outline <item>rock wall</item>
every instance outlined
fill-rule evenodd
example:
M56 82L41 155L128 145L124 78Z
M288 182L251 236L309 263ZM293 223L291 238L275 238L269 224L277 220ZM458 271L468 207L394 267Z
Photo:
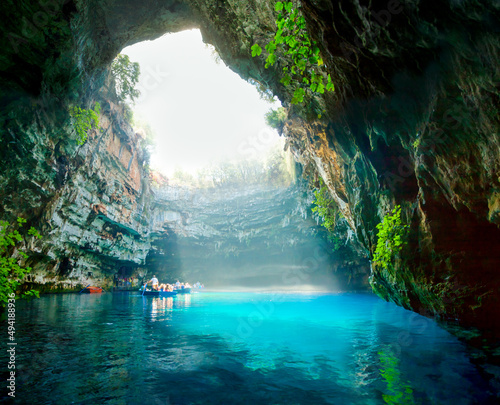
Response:
M23 216L39 229L44 237L36 248L38 254L30 264L34 269L28 281L34 284L41 284L43 289L63 290L76 288L81 284L97 283L107 285L109 281L109 276L120 263L143 263L150 247L149 240L142 238L149 233L148 224L141 222L140 211L144 205L143 151L138 136L123 119L121 108L112 102L101 99L102 109L99 128L90 133L88 141L82 146L76 146L76 135L68 122L63 130L73 139L73 150L62 151L59 143L53 143L53 128L44 125L28 127L26 133L34 133L33 144L44 151L15 156L0 178L4 185L3 192L2 216L11 220L18 216ZM22 118L15 118L11 125L23 126ZM15 142L26 148L22 137ZM19 183L20 179L24 179L25 184Z
M300 182L287 188L276 188L261 186L192 190L175 187L165 187L156 191L150 221L153 226L153 248L149 253L146 264L153 273L167 279L201 280L212 287L246 287L292 289L303 288L307 285L324 290L366 289L368 285L369 265L367 258L362 257L346 243L333 253L334 245L327 240L324 228L317 225L318 219L312 217L310 209L313 197Z
M408 242L401 254L395 257L393 269L374 268L372 282L375 291L383 297L424 314L479 327L491 334L498 334L497 316L500 281L497 270L500 259L498 244L500 240L499 221L495 213L496 196L499 185L498 84L498 2L407 2L376 3L366 6L329 5L325 2L305 3L317 39L323 46L338 83L338 94L325 104L332 107L333 117L327 122L302 125L292 122L289 127L290 143L302 160L313 162L328 183L341 209L351 221L360 241L373 253L376 240L376 224L395 205L402 205L404 221L411 227Z
M327 184L333 197L367 252L373 254L376 245L377 225L395 205L402 206L404 224L410 225L410 233L403 251L394 257L392 269L373 268L372 286L379 295L407 308L451 322L477 326L492 336L498 335L499 295L500 234L498 213L499 163L498 31L499 13L498 2L409 1L335 2L317 0L301 2L311 35L317 41L336 88L336 92L310 98L301 107L288 104L293 90L279 83L282 74L279 63L269 70L263 69L265 51L257 63L248 57L252 43L266 44L272 37L274 30L272 5L254 1L229 1L212 6L193 1L194 9L204 16L201 25L208 40L216 44L226 62L244 77L250 77L270 87L288 106L290 119L285 127L285 135L297 160L319 172Z
M393 259L393 270L373 268L372 285L378 294L408 308L430 316L480 327L485 333L498 334L499 265L500 261L499 168L498 25L499 7L497 1L406 0L334 2L319 0L301 2L311 36L317 41L337 91L308 99L304 106L290 106L292 89L281 84L280 66L264 70L263 57L251 58L249 49L256 41L263 45L273 36L275 16L271 2L253 0L187 1L56 1L49 7L25 1L3 1L0 7L6 23L2 28L1 94L3 142L1 168L5 213L24 212L34 223L41 222L44 207L61 188L66 171L72 173L90 158L67 140L70 131L66 107L72 103L91 105L104 84L106 68L116 53L126 45L189 27L200 27L206 41L214 43L224 61L244 78L252 78L273 90L290 110L285 132L289 146L300 162L320 173L367 255L373 254L376 238L376 226L393 206L401 205L404 222L410 226L410 235L403 251ZM109 214L104 216L93 188L84 196L74 195L94 205L97 220L131 230L124 238L133 246L134 232L141 233L140 218L132 227L127 212L143 213L142 202L125 195L130 207L121 212L118 203L105 208ZM106 147L115 164L120 164L120 146L110 141ZM77 224L71 234L93 243L92 237L79 234ZM135 194L134 181L128 179L130 196Z

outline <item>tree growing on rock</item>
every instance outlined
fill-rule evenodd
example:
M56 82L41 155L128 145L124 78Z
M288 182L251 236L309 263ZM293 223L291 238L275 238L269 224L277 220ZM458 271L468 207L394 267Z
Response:
M140 71L140 67L139 63L130 61L128 55L118 54L112 63L111 68L112 73L115 80L117 95L120 101L126 101L128 97L132 103L140 96L140 92L135 87L139 81Z
M279 131L280 134L282 134L285 123L288 117L288 114L284 107L280 107L276 109L270 109L265 115L266 123L271 127Z

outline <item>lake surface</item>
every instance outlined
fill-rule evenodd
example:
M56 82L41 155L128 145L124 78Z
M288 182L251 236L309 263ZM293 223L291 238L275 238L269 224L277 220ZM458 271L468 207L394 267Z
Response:
M371 294L231 293L205 292L171 298L141 297L138 292L95 295L72 294L43 296L40 300L16 303L16 401L11 401L3 387L2 396L6 403L33 404L284 404L464 404L487 403L491 397L486 384L468 358L463 344L432 321L383 301ZM0 357L3 372L7 363L6 350L2 350Z

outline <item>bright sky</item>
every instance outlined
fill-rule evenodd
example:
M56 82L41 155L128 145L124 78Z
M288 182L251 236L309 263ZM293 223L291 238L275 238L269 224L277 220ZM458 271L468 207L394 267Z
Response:
M217 64L211 49L203 43L199 29L173 34L168 34L154 41L143 42L126 48L121 52L130 56L130 61L139 62L141 69L140 83L137 87L142 93L134 108L134 113L150 124L156 134L156 150L151 159L152 166L170 176L176 167L192 172L199 168L222 158L237 159L253 158L262 153L279 140L277 132L266 125L264 115L271 107L280 107L279 101L274 106L260 99L258 91L223 64L222 60Z

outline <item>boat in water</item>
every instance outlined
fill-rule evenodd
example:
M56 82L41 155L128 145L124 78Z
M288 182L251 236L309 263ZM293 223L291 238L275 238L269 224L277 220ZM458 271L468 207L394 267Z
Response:
M91 294L102 293L103 289L99 287L91 286L89 286L80 292L86 294Z
M174 296L177 295L177 291L168 291L150 290L145 290L147 291L143 291L142 295L147 296L166 297Z
M190 294L191 292L191 288L178 288L173 291L178 293L176 294Z

